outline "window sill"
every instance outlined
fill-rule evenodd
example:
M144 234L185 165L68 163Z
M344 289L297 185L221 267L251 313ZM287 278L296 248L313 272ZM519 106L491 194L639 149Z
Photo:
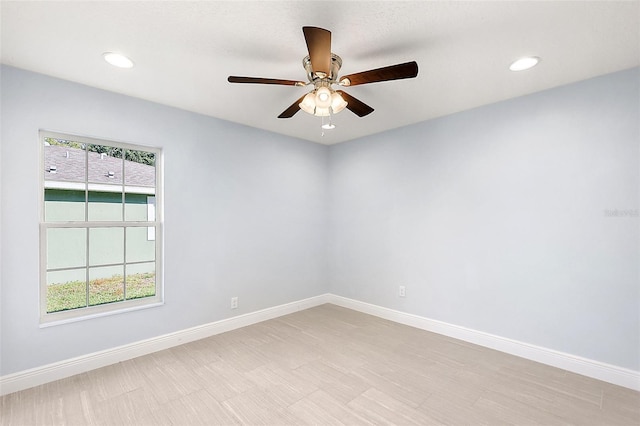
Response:
M38 328L46 328L71 323L89 320L96 318L120 314L128 312L152 308L153 308L165 305L163 301L158 301L145 304L132 306L100 312L89 313L81 316L76 316L58 319L47 319L47 317L54 316L50 314L42 318Z

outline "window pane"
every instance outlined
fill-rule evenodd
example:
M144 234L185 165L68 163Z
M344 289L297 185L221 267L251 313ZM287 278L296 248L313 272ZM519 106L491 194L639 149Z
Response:
M127 193L125 196L125 220L130 221L146 221L150 220L148 216L148 200L149 196L144 194L140 194Z
M124 259L124 228L113 228L93 228L89 230L89 263L91 266L112 264L123 263Z
M122 221L123 209L121 187L119 192L104 192L90 191L88 194L88 221Z
M44 138L44 170L45 188L57 187L58 188L66 188L59 182L65 182L84 183L86 175L86 152L84 148L84 144L67 140L52 138ZM75 189L79 189L77 184L66 185ZM58 183L47 182L49 181L58 181Z
M154 296L156 292L156 285L155 262L150 262L148 263L144 263L131 265L127 265L126 288L126 299L132 299Z
M88 181L91 183L97 183L107 185L122 185L123 164L122 157L122 149L120 148L103 145L94 145L87 145L88 167Z
M47 311L48 313L84 307L86 306L87 285L86 284L86 268L70 270L47 272Z
M86 229L82 228L51 228L47 230L47 269L68 268L86 266Z
M119 301L124 300L124 267L121 265L117 266L89 268L89 304L90 306Z
M85 221L85 190L45 189L45 221L50 222L81 221Z
M126 262L155 261L155 241L148 239L148 227L128 227L126 237Z
M125 183L127 186L138 187L138 188L143 187L153 190L155 187L155 180L156 170L155 172L156 157L154 153L134 150L127 150L125 156ZM148 192L148 190L142 193L153 194L154 191ZM140 191L131 191L135 193Z

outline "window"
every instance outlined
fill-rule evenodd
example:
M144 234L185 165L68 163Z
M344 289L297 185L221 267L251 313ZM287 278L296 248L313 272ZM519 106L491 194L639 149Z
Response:
M40 138L42 149L42 209L40 233L41 247L41 324L67 320L158 304L162 301L162 228L161 153L159 149L41 131Z

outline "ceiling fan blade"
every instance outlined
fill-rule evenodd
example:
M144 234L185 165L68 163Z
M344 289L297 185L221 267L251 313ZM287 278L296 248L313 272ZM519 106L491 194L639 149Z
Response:
M294 116L300 109L299 105L302 101L306 95L307 94L305 94L296 101L289 107L278 116L278 118L290 118Z
M356 98L341 90L335 91L340 94L347 103L346 109L348 109L360 117L364 117L374 111L374 109Z
M299 81L279 79L274 79L253 77L228 76L228 82L233 83L245 83L264 84L285 85L300 86L304 86L307 84L305 82Z
M331 32L325 29L314 27L302 27L310 58L312 70L318 77L323 78L329 75L331 63Z
M416 61L394 65L348 75L341 77L338 83L345 86L353 86L363 84L416 77L418 73L418 66Z

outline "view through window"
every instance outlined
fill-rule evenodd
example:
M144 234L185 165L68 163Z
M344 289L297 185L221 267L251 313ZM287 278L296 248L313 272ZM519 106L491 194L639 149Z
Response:
M83 316L161 302L161 236L159 172L160 153L158 149L47 132L40 133L43 156L43 209L41 231L42 284L41 297L41 314L43 322Z

